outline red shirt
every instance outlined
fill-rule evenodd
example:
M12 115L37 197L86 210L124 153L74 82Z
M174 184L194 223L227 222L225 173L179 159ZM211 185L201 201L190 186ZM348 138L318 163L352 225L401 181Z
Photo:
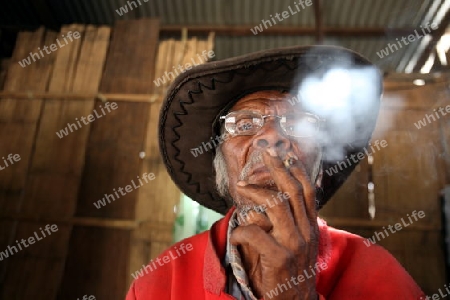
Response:
M410 276L391 254L378 245L366 246L362 237L330 227L319 220L320 238L317 263L326 263L327 267L317 275L317 291L323 299L335 300L359 299L368 300L416 300L425 295ZM232 208L224 218L215 223L210 230L186 239L175 244L150 263L142 273L143 275L134 281L127 295L126 300L143 300L190 299L194 300L209 299L236 299L225 293L226 275L221 263L225 255L228 222L233 210Z

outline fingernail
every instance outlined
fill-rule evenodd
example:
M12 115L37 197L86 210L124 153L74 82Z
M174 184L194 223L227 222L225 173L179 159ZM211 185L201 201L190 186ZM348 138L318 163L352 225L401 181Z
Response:
M270 156L274 157L278 156L277 155L276 151L272 148L267 148L266 150L269 154Z
M241 180L237 182L237 185L243 187L247 185L247 182L242 180Z

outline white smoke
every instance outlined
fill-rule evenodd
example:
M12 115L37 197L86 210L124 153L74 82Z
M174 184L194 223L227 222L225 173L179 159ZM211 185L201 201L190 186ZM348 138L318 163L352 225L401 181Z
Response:
M349 59L341 60L339 64L328 66L325 71L317 71L302 78L297 94L301 104L304 109L319 116L324 119L326 130L321 131L319 139L324 146L326 160L339 160L345 157L344 147L351 143L356 146L363 146L364 140L372 129L367 124L366 116L372 111L378 109L380 86L380 72L374 67L349 65Z

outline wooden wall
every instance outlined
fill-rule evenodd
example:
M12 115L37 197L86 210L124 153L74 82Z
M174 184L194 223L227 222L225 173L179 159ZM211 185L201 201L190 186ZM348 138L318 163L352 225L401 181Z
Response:
M371 171L366 158L357 168L350 178L320 213L331 225L355 233L367 238L372 237L375 232L383 231L383 227L393 226L403 218L409 225L408 216L414 211L424 211L425 217L399 231L380 240L378 244L389 250L402 264L427 294L433 294L447 282L446 278L442 230L442 212L440 194L445 185L450 183L449 171L450 151L450 114L428 124L420 129L413 125L428 114L434 113L433 109L450 105L450 92L447 87L448 79L440 83L419 87L412 85L400 85L393 82L386 82L387 89L384 95L376 130L371 141L386 140L389 146L375 152ZM375 218L370 220L368 194L369 172L373 177L376 213Z
M194 38L159 42L159 24L157 20L118 21L114 28L77 25L64 26L60 33L39 29L34 32L23 32L19 34L15 50L6 71L2 93L14 95L9 98L0 98L0 157L6 157L9 153L21 155L20 161L0 172L0 251L4 251L18 240L29 237L47 224L57 224L57 232L0 262L0 299L80 299L85 295L93 295L98 299L123 299L132 279L131 275L172 243L174 207L180 201L180 193L170 179L160 159L157 141L157 122L162 99L169 82L157 88L153 80L180 63L186 62L204 50L213 50L213 39L201 40ZM79 31L81 37L23 68L17 63L32 53L70 32ZM155 179L109 204L98 209L92 204L120 187L124 187L144 173L154 173ZM117 103L118 108L62 138L55 134L70 123L105 107L106 101Z
M189 39L159 41L159 25L157 20L119 21L114 28L74 25L66 26L58 33L42 29L20 33L6 73L2 73L3 92L23 92L26 96L0 99L0 157L19 153L21 161L0 172L0 252L19 239L27 238L47 224L57 224L58 232L0 262L0 299L74 299L93 294L97 299L123 299L134 273L172 243L174 208L181 195L168 176L159 156L156 130L161 101L169 82L157 87L152 81L179 64L184 64L204 50L213 50L213 36L207 40ZM410 86L398 91L394 82L385 94L377 129L373 139L385 139L389 146L375 153L372 168L364 161L330 203L320 212L331 225L369 237L384 226L393 225L414 210L424 210L426 217L401 231L380 241L379 244L391 251L429 295L445 284L441 211L439 199L440 191L450 180L450 116L434 122L419 130L413 124L435 108L450 104L446 83L419 87ZM81 32L81 38L23 68L17 62L39 47L52 44L61 35L74 30ZM118 109L61 139L55 133L82 116L86 116L105 105L105 98L118 103ZM92 204L119 187L123 187L144 173L155 173L155 180L99 209ZM374 221L369 217L367 186L371 171L373 175L376 213Z

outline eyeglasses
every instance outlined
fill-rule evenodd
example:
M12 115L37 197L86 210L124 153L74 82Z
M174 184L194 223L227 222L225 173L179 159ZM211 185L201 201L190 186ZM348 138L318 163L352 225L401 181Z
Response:
M221 116L220 119L225 121L224 125L227 132L233 136L246 135L254 135L263 127L266 118L271 117L279 119L279 123L285 134L295 137L311 137L319 132L323 119L313 114L305 112L279 116L275 115L262 115L256 112L250 111L235 111L229 113L225 116Z

